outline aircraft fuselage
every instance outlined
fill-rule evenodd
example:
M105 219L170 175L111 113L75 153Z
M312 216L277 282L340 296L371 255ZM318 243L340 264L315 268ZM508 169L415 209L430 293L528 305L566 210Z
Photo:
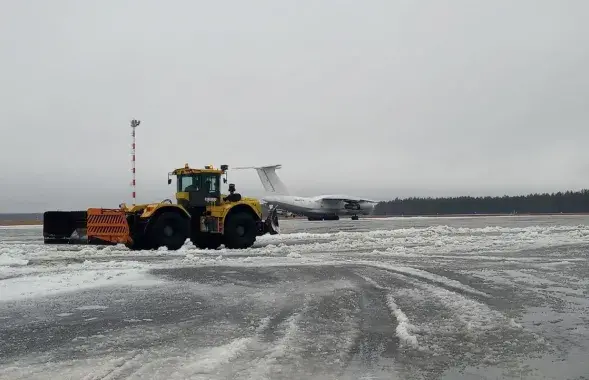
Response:
M360 201L351 203L342 201L329 202L325 202L315 198L286 195L269 195L261 198L266 202L277 207L290 212L309 217L328 217L346 215L368 215L373 211L374 203Z

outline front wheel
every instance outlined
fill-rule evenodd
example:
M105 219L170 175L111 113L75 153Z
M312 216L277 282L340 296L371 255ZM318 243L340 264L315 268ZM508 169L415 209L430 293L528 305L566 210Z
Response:
M189 235L189 223L187 219L177 213L171 212L164 212L158 216L151 226L148 233L151 244L155 249L164 246L171 250L179 250L184 244Z
M230 215L225 223L224 243L227 248L232 249L242 249L251 247L255 243L257 231L257 227L255 219L250 213L244 212Z

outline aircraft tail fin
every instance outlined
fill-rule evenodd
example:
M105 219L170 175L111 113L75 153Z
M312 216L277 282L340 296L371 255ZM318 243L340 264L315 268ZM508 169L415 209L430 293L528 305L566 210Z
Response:
M276 173L276 169L281 168L281 163L277 165L271 165L256 167L237 167L232 169L255 169L266 192L269 192L283 195L287 195L288 191L286 187Z

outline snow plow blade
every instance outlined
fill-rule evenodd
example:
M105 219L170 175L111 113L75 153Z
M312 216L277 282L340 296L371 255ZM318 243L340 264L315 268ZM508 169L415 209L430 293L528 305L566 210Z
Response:
M43 236L45 244L78 244L107 245L126 244L130 239L129 229L124 211L117 209L111 209L91 208L85 211L48 211L44 213L43 220Z
M43 236L45 244L86 244L86 223L87 211L45 211L43 217Z

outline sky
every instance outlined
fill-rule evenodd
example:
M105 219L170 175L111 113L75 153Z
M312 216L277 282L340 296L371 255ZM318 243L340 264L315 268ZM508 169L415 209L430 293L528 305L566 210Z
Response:
M587 1L507 0L485 1L384 0L216 1L101 0L92 2L73 0L0 0L0 212L36 212L51 209L76 209L94 206L111 207L131 201L130 120L137 117L137 201L146 203L174 197L174 188L167 185L167 172L188 163L192 166L217 165L241 166L283 164L278 173L291 192L301 196L340 193L382 199L411 196L496 195L589 188L589 30ZM260 196L264 192L255 171L229 171L229 178L243 195Z

